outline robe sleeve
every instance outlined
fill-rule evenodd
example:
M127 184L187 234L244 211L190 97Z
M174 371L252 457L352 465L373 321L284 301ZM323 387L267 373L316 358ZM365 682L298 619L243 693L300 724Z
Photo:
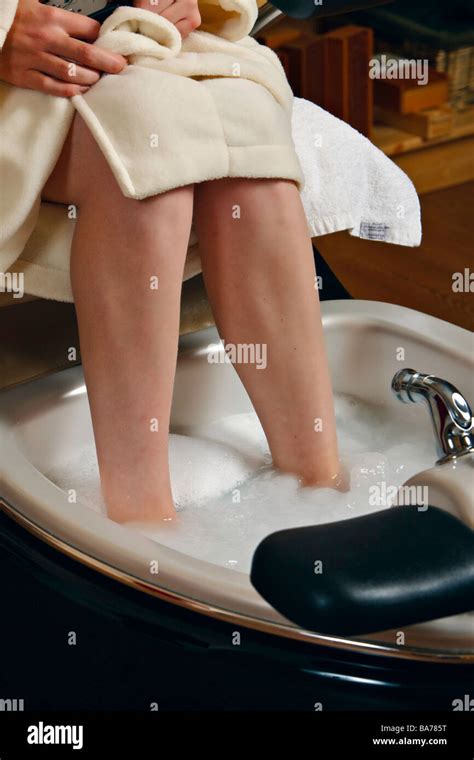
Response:
M2 49L4 42L13 22L18 4L18 0L0 0L0 50Z

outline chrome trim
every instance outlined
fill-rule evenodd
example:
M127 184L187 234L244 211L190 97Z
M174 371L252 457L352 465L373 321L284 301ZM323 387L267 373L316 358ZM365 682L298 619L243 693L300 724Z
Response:
M258 17L250 33L250 36L254 37L260 33L261 31L269 26L279 19L279 17L283 15L282 11L276 8L267 2L259 10Z
M421 373L408 367L397 372L392 379L392 388L397 398L404 403L418 403L425 402L429 410L436 441L438 456L437 464L441 464L461 456L474 452L474 419L468 402L455 386L445 380L435 376Z
M67 556L102 574L137 590L197 613L228 623L234 623L253 630L294 640L359 654L374 655L404 660L446 664L466 665L474 663L474 652L451 652L443 650L439 652L427 651L416 648L405 650L380 644L317 634L309 631L264 620L210 605L204 602L184 596L154 585L99 560L66 543L56 536L46 531L26 517L0 496L0 509L10 518L33 535Z

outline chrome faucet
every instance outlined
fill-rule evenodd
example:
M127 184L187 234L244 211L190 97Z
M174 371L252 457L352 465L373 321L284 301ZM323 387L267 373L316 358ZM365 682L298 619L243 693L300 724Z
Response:
M399 400L405 403L418 403L425 401L429 408L435 434L439 457L437 465L474 451L474 421L469 404L455 386L448 382L432 375L422 374L412 369L406 368L397 372L392 379L392 389Z

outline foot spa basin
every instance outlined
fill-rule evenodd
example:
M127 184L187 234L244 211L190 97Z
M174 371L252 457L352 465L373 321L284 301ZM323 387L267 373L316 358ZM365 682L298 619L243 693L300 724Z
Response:
M467 394L473 376L470 332L404 307L365 301L332 301L323 303L324 324L336 400L337 421L342 458L350 475L350 490L345 493L301 487L296 478L273 471L265 438L247 395L225 353L214 327L181 337L172 411L171 472L178 517L175 525L116 524L107 518L101 499L90 415L81 367L75 367L0 393L0 507L21 527L62 554L140 592L204 616L294 642L333 651L406 660L469 664L474 658L473 615L469 612L404 627L402 646L399 630L388 630L361 636L328 635L296 625L275 610L257 591L248 578L253 554L260 541L275 531L363 517L393 505L399 488L422 472L435 473L430 482L436 488L436 455L429 416L414 405L401 405L390 388L391 378L403 367L413 365L425 372L445 378ZM449 467L441 489L449 511L456 515L459 479L472 478L472 455L465 457L464 467ZM461 505L458 518L467 521Z

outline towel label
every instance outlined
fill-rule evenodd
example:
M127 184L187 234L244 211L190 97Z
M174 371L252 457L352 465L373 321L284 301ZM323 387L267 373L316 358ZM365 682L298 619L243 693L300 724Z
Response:
M390 228L389 226L383 223L377 223L373 222L361 221L359 233L359 237L363 239L375 240L384 241Z

